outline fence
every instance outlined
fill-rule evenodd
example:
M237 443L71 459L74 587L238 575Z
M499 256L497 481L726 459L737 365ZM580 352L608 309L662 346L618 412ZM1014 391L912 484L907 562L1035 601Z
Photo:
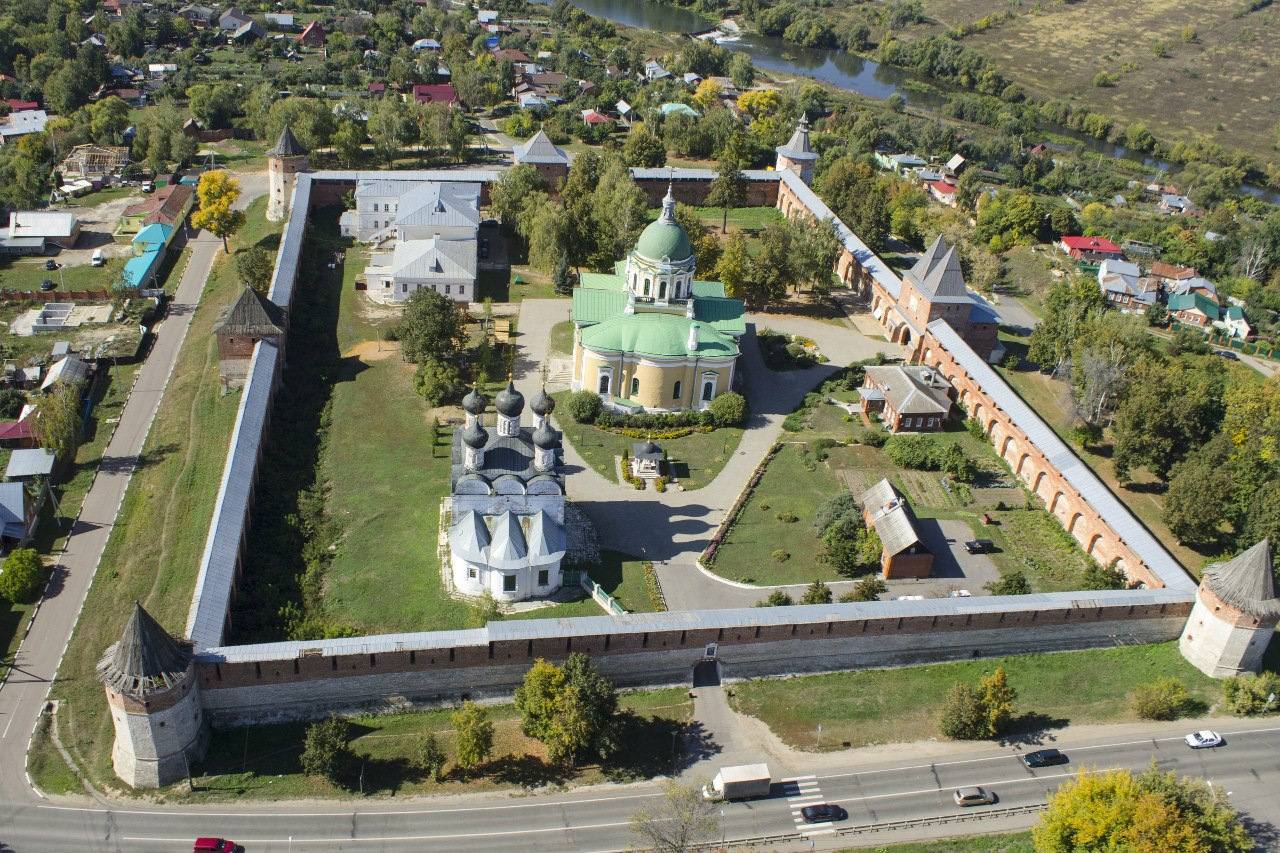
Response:
M1223 334L1214 330L1194 325L1180 323L1176 320L1170 320L1170 331L1176 331L1186 329L1204 334L1207 342L1214 345L1260 357L1280 360L1280 348L1268 342L1262 341L1249 342Z
M581 571L579 579L580 585L589 592L594 599L608 612L613 615L622 615L628 612L615 598L608 593L584 571Z
M45 292L33 291L17 291L5 289L0 292L0 298L5 301L32 302L38 301L49 303L84 301L105 301L111 298L110 292L105 290L61 291L57 290Z

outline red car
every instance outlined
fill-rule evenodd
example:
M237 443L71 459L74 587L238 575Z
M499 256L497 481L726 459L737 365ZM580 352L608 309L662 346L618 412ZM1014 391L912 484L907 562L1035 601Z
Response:
M203 837L195 839L192 853L243 853L243 847L223 838Z

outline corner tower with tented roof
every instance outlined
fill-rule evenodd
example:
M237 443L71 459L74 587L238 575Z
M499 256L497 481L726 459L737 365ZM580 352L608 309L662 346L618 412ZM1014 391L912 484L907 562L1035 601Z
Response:
M812 182L814 166L818 155L810 145L807 116L802 114L795 130L788 143L775 149L777 156L775 169L780 172L787 170L797 173L806 185Z
M1269 542L1264 539L1231 560L1211 565L1204 570L1194 606L1180 639L1180 650L1185 658L1208 676L1219 678L1259 671L1268 645L1280 620L1280 594L1274 572Z
M309 167L309 151L300 144L289 127L285 125L278 141L274 147L267 152L269 185L269 196L266 216L269 221L282 221L288 217L297 174L306 171Z
M137 602L120 640L109 648L97 666L98 679L104 684L115 732L113 767L117 776L135 788L164 787L189 775L190 764L203 757L209 739L204 719L191 644L171 637Z

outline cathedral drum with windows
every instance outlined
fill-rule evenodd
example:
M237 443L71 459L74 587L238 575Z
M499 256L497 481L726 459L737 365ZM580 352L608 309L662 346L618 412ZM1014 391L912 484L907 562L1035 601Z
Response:
M660 217L644 229L633 251L608 274L582 273L580 286L574 290L572 317L574 324L573 389L598 392L607 406L618 411L670 411L705 408L714 397L732 389L741 336L745 331L743 302L726 297L722 283L696 280L696 263L690 239L675 218L675 198L669 188Z

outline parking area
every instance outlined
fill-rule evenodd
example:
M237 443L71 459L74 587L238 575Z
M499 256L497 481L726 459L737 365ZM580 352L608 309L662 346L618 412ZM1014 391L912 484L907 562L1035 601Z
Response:
M973 596L987 595L985 585L1000 578L1000 571L988 553L970 554L963 544L976 538L967 522L953 519L916 518L916 527L922 541L934 556L932 577L919 580L894 580L887 582L889 594L882 599L910 595L932 598L948 597L953 591L966 590Z

